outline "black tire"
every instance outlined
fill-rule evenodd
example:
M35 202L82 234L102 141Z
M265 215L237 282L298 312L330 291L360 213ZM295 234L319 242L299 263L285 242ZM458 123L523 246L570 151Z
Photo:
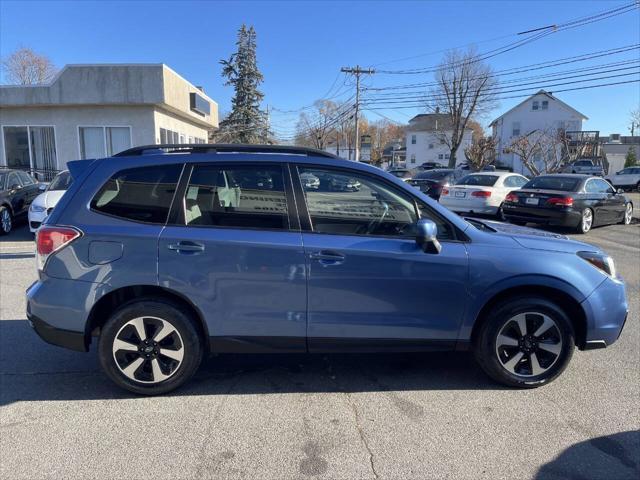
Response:
M12 229L13 225L13 217L8 207L4 206L0 206L0 235L5 235L10 233Z
M146 395L156 395L166 393L179 387L189 380L199 367L203 354L203 339L199 336L194 319L177 305L168 300L156 298L146 298L127 303L114 312L102 329L98 345L99 360L104 371L110 379L120 387L134 393ZM161 345L165 340L159 341L156 352L151 352L152 359L143 353L147 350L137 351L119 350L115 352L114 342L118 334L120 341L129 331L130 342L144 348L144 343L140 340L135 328L130 322L145 316L143 328L151 341L167 323L178 333L171 332L170 345ZM160 349L166 352L176 348L184 354L176 367L176 361L159 353ZM168 378L155 382L156 372L151 368L154 360L165 369L160 372ZM132 372L133 378L128 377L123 370L127 366L139 361L138 357L142 358L142 363ZM136 379L136 375L141 378L145 375L152 377L149 383ZM116 356L123 362L121 366L116 359ZM159 319L161 323L153 324Z
M503 204L499 204L501 205L499 206L495 216L498 221L505 222L506 220L504 213L503 206Z
M498 304L487 315L474 338L474 352L476 360L484 371L494 380L508 386L522 388L535 388L549 383L559 376L566 368L572 356L575 346L575 333L569 317L558 305L540 297L514 297ZM530 343L527 348L533 348L539 368L542 364L538 362L544 357L548 362L543 373L534 375L532 365L531 353L524 353L520 346L511 346L500 353L498 346L498 335L513 324L514 316L528 313L526 322L534 333L544 315L555 323L553 330L547 330L533 342L534 346ZM550 353L536 346L549 341L542 336L560 333L554 340L559 346L559 353L552 358L547 357ZM517 366L518 372L510 372L499 355L512 352L511 359L515 360L517 355L522 353L522 359ZM517 341L524 345L522 338Z
M592 209L588 208L583 209L581 214L581 218L579 222L575 228L576 233L585 234L589 232L595 223L595 214ZM591 221L588 225L584 220L585 216L590 214L591 217Z

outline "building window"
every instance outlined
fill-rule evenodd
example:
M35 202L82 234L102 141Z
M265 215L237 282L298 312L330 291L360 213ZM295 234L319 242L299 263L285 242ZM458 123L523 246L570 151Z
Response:
M543 110L547 110L548 108L548 102L549 101L545 100L541 102L541 109Z
M450 154L445 154L444 157L446 160L450 159Z
M512 129L512 136L515 137L520 136L520 131L521 133L520 126L520 122L513 122Z
M415 164L416 162L416 158L415 154L411 154L411 160L410 160L412 164Z
M537 101L533 101L532 104L532 110L536 111L539 110L539 102Z
M80 153L81 159L109 157L114 155L131 147L131 131L130 127L79 127L79 133Z
M429 149L433 149L434 147L433 143L429 143L428 147Z
M441 160L445 157L444 156L443 154L438 154L438 159Z
M57 169L57 159L54 127L50 126L3 126L4 150L7 166L14 168L32 170L36 178L43 181L49 181L53 176L53 171Z
M412 135L411 138L411 144L416 144L417 142L417 140L416 135Z

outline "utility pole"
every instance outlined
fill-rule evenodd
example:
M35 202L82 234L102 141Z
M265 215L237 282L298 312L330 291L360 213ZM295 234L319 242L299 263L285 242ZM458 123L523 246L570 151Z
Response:
M368 69L363 69L358 65L355 67L342 67L340 72L352 74L356 77L356 89L355 112L354 116L355 118L355 161L359 161L360 157L359 124L359 108L360 86L360 76L363 74L374 74L375 70L370 68Z

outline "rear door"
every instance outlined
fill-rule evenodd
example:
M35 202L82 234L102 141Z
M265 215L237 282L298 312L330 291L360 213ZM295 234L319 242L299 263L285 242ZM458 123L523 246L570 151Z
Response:
M8 189L11 194L10 199L14 217L15 216L19 216L25 214L28 208L28 190L24 188L17 172L14 171L9 173L7 181L7 185Z
M306 351L306 292L305 261L299 224L292 195L289 171L286 164L270 163L249 164L236 162L228 164L212 163L188 166L176 195L169 223L161 234L159 242L159 284L181 294L192 302L204 316L213 350L218 352L231 351Z

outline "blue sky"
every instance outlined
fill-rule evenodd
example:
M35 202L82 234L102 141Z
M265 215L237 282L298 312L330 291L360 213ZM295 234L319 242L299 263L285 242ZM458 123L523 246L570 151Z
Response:
M340 67L357 64L385 69L408 69L432 66L438 63L444 49L476 43L480 51L487 51L519 39L514 33L582 17L630 3L626 0L609 2L553 1L350 2L313 2L119 1L21 2L0 0L0 55L5 56L22 44L47 55L59 66L70 63L165 63L195 84L204 86L207 93L218 102L223 112L229 109L232 90L224 86L219 61L233 53L237 28L243 23L254 25L258 35L258 61L264 76L265 103L274 109L272 118L276 132L291 133L298 113L280 113L308 105L328 92L346 100L353 91L339 74ZM640 14L636 11L582 27L554 34L489 60L495 71L628 45L640 43ZM558 97L589 117L583 128L599 130L604 134L616 132L628 135L629 111L640 106L640 84L634 84L573 92L558 93ZM432 81L432 74L414 75L376 74L365 81L372 87ZM578 65L582 67L608 62L638 58L639 50ZM386 110L380 113L403 123L419 110ZM502 101L491 117L495 117L521 100L510 99ZM609 81L637 79L637 75ZM365 114L372 120L379 118L371 112ZM402 61L393 61L405 57L415 57Z

